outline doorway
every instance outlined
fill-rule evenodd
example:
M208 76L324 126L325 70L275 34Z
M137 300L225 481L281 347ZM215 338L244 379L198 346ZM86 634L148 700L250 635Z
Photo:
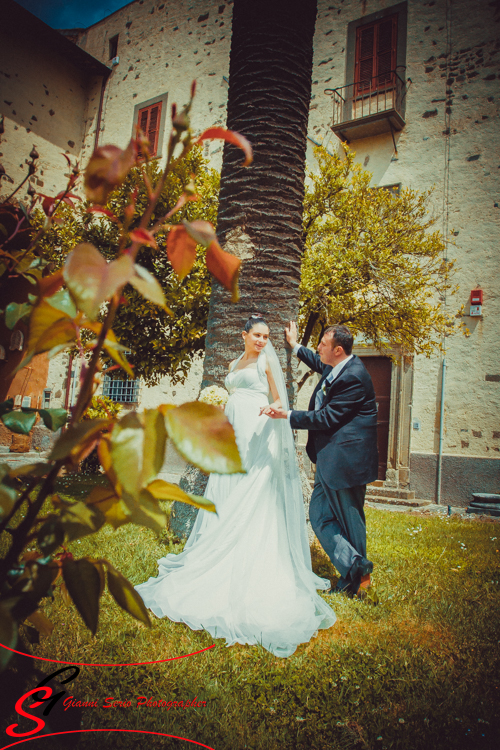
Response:
M377 416L377 443L379 460L378 469L378 480L385 480L387 467L390 417L391 378L392 376L392 361L389 357L375 356L360 356L361 359L371 377L375 392L378 411Z

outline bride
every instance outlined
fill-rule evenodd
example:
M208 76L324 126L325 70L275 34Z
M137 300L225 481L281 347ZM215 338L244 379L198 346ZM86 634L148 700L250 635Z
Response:
M159 576L135 587L147 606L157 616L185 623L194 630L205 629L215 638L224 638L228 644L260 644L276 656L287 657L294 653L298 644L308 642L319 629L332 627L336 618L334 612L318 594L316 589L329 589L329 581L317 577L312 570L301 487L292 432L286 420L270 420L265 413L269 406L269 391L276 404L288 408L286 389L280 364L269 338L269 328L261 316L251 316L242 333L245 346L244 354L230 364L225 384L230 395L224 410L235 431L238 448L247 473L230 475L210 474L205 494L216 506L218 515L200 510L182 554L170 554L159 560Z

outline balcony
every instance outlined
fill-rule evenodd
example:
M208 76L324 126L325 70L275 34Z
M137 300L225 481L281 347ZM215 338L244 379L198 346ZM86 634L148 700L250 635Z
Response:
M343 141L349 142L390 132L394 140L394 133L402 130L405 125L404 109L407 85L395 71L391 71L357 83L353 83L334 89L326 89L325 93L331 94L333 101L333 120L331 128L336 135Z

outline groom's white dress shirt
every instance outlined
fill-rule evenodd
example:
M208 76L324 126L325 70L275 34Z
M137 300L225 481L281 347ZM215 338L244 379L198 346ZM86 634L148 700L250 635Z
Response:
M334 367L325 379L321 388L316 395L315 404L315 410L320 408L325 396L326 388L326 383L331 384L338 376L353 356L352 353ZM303 346L300 344L296 344L293 349L293 353L297 356L299 349ZM292 410L289 410L287 414L288 421L290 421L290 417Z

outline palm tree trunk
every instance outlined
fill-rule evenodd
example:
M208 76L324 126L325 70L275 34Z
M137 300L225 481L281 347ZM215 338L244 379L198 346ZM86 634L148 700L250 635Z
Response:
M248 168L241 167L241 151L233 146L225 145L221 178L217 232L222 246L243 260L240 278L240 303L231 304L230 295L217 282L213 282L207 329L203 387L213 383L223 384L229 362L240 354L242 349L241 331L250 314L262 313L269 324L274 344L286 375L291 400L293 378L290 351L284 347L283 329L289 320L297 318L299 297L300 268L303 245L302 217L307 129L310 98L314 27L316 14L316 0L305 0L292 4L287 0L235 0L232 27L227 127L243 134L251 141L254 151L254 163ZM191 530L197 510L174 502L169 526L178 536L187 536ZM179 483L185 491L202 494L208 477L190 466Z
M231 305L230 296L217 282L213 283L207 331L203 386L224 381L229 361L241 353L240 331L251 313L264 313L271 329L271 335L291 385L292 377L289 352L284 348L283 328L289 320L297 317L299 297L300 268L303 245L302 216L307 129L310 98L314 27L316 14L316 0L306 0L293 4L286 0L235 0L232 27L227 127L242 133L251 141L254 151L254 163L248 168L241 168L241 152L233 146L225 145L222 170L217 231L221 244L243 260L240 278L240 303Z

